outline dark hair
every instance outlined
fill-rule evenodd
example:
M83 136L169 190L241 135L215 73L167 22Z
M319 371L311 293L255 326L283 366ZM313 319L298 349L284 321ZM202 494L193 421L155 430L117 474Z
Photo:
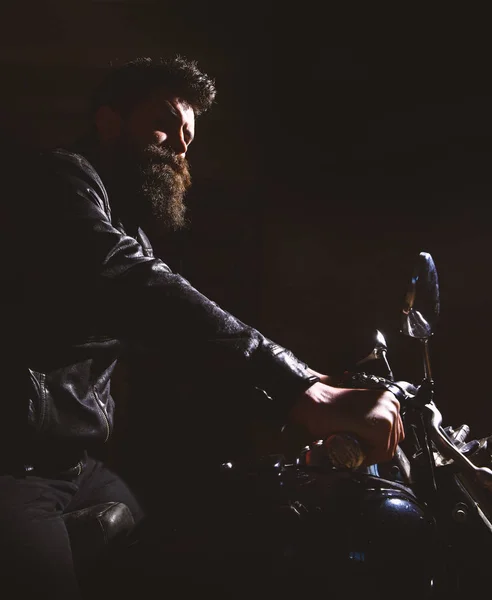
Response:
M196 61L189 60L179 55L170 58L154 60L148 57L138 58L116 67L112 67L107 75L96 89L91 99L89 109L92 117L99 107L106 105L122 113L127 114L138 104L149 97L157 89L163 87L192 107L196 115L200 115L209 109L215 98L216 93L215 82L207 75L198 69Z

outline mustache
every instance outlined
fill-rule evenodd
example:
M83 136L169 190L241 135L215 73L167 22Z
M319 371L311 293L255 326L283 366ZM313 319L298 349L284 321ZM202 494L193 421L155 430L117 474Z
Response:
M148 144L143 150L141 154L141 163L142 167L153 167L165 166L169 167L178 174L183 176L189 173L189 164L185 157L177 156L171 149L155 144Z

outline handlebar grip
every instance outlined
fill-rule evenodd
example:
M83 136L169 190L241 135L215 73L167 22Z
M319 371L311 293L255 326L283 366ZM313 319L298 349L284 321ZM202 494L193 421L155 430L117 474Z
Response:
M323 441L323 450L334 467L341 468L354 469L360 467L366 457L359 440L353 435L346 433L337 433L330 436Z

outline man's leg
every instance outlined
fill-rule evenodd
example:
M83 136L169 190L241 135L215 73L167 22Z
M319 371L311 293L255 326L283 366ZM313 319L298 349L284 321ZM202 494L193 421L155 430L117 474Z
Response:
M124 538L112 541L110 545L101 551L99 545L98 550L76 549L77 539L74 539L74 554L76 561L76 568L83 590L93 600L100 598L107 598L108 594L117 596L119 592L128 592L128 585L136 585L141 579L138 569L136 552L133 548L129 550L126 545L128 540ZM87 464L82 474L74 480L79 489L65 510L65 514L108 502L120 502L125 504L131 512L136 525L143 520L143 511L135 496L121 477L98 460L89 457ZM83 545L87 545L87 540L79 540Z
M75 574L69 538L62 516L64 508L68 505L76 490L76 486L69 482L53 481L36 477L19 478L9 475L1 475L0 480L0 582L8 589L15 590L15 597L28 597L27 592L31 597L57 599L77 599L81 597Z
M75 480L78 490L74 497L66 508L66 512L78 510L106 502L121 502L127 505L131 512L136 523L140 521L143 517L143 511L137 499L134 494L120 476L111 470L100 461L89 457L85 468L82 474Z

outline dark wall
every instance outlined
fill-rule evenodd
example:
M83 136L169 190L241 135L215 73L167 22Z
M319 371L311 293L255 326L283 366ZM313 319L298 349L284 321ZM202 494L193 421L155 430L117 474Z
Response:
M319 370L337 369L359 343L359 331L378 326L386 335L398 377L422 376L416 344L399 336L399 309L414 258L421 249L432 252L441 280L442 317L431 348L439 395L437 399L449 423L468 422L480 436L492 430L492 399L488 390L490 322L490 173L492 124L489 58L491 47L484 16L466 9L460 14L400 11L380 14L372 10L326 8L326 3L304 2L295 11L278 2L236 2L60 1L24 2L3 9L1 63L5 82L0 104L3 127L31 143L46 145L64 143L83 130L85 98L110 62L121 62L139 55L157 56L176 51L198 59L203 69L216 77L219 92L217 106L199 122L197 137L189 156L196 182L189 198L192 228L171 239L156 241L166 260L217 302L291 349Z

